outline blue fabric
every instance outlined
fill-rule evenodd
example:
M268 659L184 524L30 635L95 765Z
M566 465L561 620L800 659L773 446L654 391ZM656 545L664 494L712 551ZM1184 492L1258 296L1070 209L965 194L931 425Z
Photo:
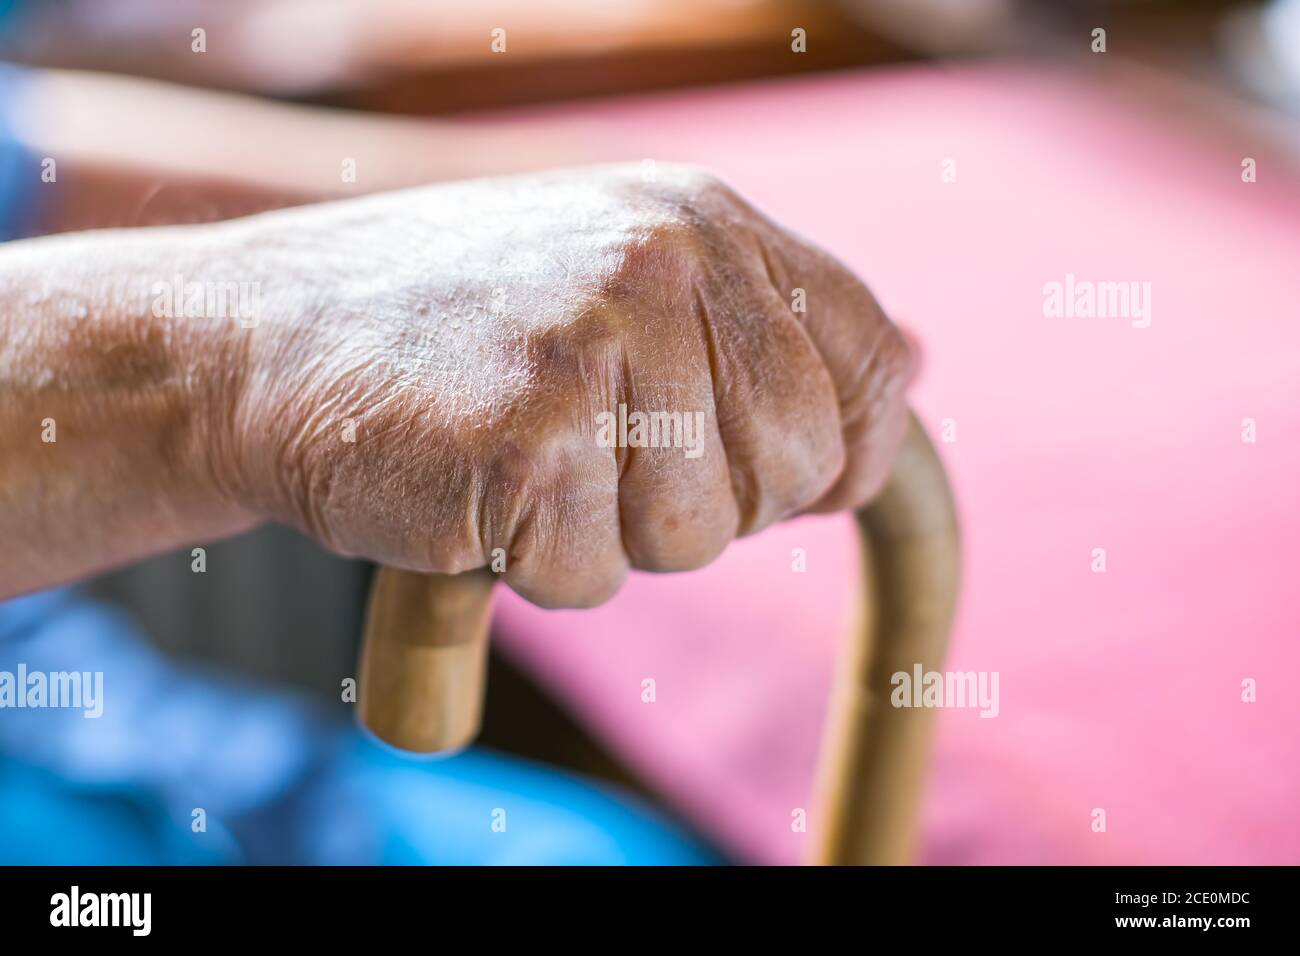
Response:
M0 242L28 234L38 195L37 189L41 184L39 176L39 162L25 151L11 134L11 114L12 104L26 76L25 71L0 63ZM4 10L0 6L0 29L3 28Z
M130 620L112 609L86 601L69 591L55 591L0 604L0 676L53 671L102 672L102 702L93 709L0 706L0 863L151 864L231 863L381 864L686 864L720 862L711 852L636 801L569 774L478 749L446 760L419 760L394 753L292 693L258 688L172 664L140 639Z
M3 34L7 29L11 28L23 4L23 0L0 0L0 34Z

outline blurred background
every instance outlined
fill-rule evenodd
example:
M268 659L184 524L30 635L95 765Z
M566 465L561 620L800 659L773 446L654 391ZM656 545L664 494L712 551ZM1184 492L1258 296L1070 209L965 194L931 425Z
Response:
M1013 70L1010 86L1032 94L1042 75L1087 88L1194 142L1244 138L1294 171L1300 146L1300 1L1094 0L487 0L471 4L433 0L48 0L1 4L0 60L27 68L8 120L13 138L31 155L59 155L61 187L24 206L14 237L85 228L210 221L281 206L430 181L619 158L617 130L659 114L620 104L682 104L735 91L820 90L797 84L843 77L870 99L872 78L925 77L962 88L983 70ZM332 556L285 529L266 528L232 541L205 542L207 572L193 574L189 548L88 581L84 592L125 613L169 660L268 688L287 688L334 717L350 718L340 682L353 677L370 566ZM553 682L537 681L528 655L493 653L484 745L610 783L664 808L692 838L730 859L782 859L787 850L752 849L763 842L718 832L664 793L663 781L614 743ZM775 129L799 127L797 111L762 116L762 92L737 100ZM831 133L807 144L805 176L840 146ZM339 157L358 157L358 182L339 181ZM807 691L812 712L821 708L824 689ZM993 130L1006 118L992 113L978 119ZM671 138L653 155L675 159ZM1104 57L1095 48L1097 27L1105 29ZM943 346L921 334L927 356Z
M1294 111L1296 102L1295 3L1284 2L1137 0L719 0L552 0L540 3L506 0L461 4L431 0L233 0L229 2L126 0L108 5L89 0L51 0L26 6L21 28L10 33L6 58L51 67L99 70L215 89L233 90L395 113L430 115L895 63L908 60L1015 55L1084 61L1090 48L1077 38L1100 24L1124 41L1109 52L1196 83L1222 86L1226 92ZM198 24L219 40L200 58L178 40ZM791 56L785 39L796 26L815 39L801 56ZM503 58L483 39L508 26L507 56Z

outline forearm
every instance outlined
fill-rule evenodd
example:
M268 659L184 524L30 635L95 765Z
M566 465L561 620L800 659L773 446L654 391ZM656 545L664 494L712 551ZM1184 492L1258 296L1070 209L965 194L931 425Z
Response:
M0 248L0 543L0 598L71 580L115 564L186 543L228 535L252 524L254 519L229 503L212 477L211 456L219 452L222 391L237 387L230 371L239 337L214 333L219 319L176 316L161 292L179 276L205 277L200 229L112 232L11 243Z
M30 194L40 202L38 234L79 229L217 221L277 208L425 183L571 163L582 155L582 143L571 138L451 121L419 121L265 102L247 97L175 87L142 80L60 71L21 71L21 82L11 80L9 111L14 134L31 158ZM55 159L57 180L42 182L41 161Z

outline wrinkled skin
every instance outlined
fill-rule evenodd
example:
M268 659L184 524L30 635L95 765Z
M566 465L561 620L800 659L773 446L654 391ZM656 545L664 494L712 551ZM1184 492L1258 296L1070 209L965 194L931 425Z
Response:
M879 490L901 438L909 363L906 345L864 286L835 260L768 220L716 179L696 169L660 165L651 180L637 167L605 167L429 187L274 213L220 225L173 230L182 262L150 265L142 276L261 282L258 326L198 320L163 336L185 370L184 402L199 410L185 440L169 442L195 459L193 486L212 489L207 513L229 515L227 533L269 518L296 526L336 551L421 571L458 572L485 565L503 548L508 585L541 606L590 606L613 595L630 567L675 572L708 564L734 539L801 511L855 508ZM631 411L703 412L703 452L689 459L680 448L608 448L597 443L597 416L623 404ZM805 289L806 312L792 309L794 289Z
M714 178L693 169L660 169L649 183L638 169L616 167L391 194L266 221L269 264L309 289L252 336L249 370L234 418L235 467L226 481L235 494L339 550L414 569L457 572L486 564L494 548L505 548L508 584L545 606L589 606L614 594L629 566L658 571L688 570L709 563L731 540L805 508L853 508L879 489L902 430L907 348L863 286L834 261L764 218ZM630 409L704 411L704 451L690 460L677 448L605 448L596 443L596 415L623 403ZM806 289L807 313L790 308L795 287ZM346 418L355 422L356 443L343 441Z

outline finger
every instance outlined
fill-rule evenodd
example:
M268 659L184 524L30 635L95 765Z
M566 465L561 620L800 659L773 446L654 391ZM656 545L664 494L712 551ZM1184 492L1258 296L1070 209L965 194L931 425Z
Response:
M661 333L630 337L626 345L625 373L619 408L611 412L620 439L618 453L621 476L619 492L622 537L631 566L650 571L683 571L702 567L716 558L737 534L741 517L732 489L728 459L718 427L707 348L698 323L693 323L693 336L665 336ZM670 329L669 317L650 317L648 329Z
M740 514L739 534L751 534L812 504L828 491L844 468L845 452L840 425L836 387L828 367L807 332L778 298L762 274L749 275L744 283L737 282L726 259L704 281L697 311L705 317L702 326L714 339L708 346L714 361L715 402L719 433L727 454L733 491Z
M769 273L788 304L795 301L794 288L805 290L799 304L804 311L793 311L825 362L835 386L846 459L840 479L808 510L831 511L859 507L881 490L906 428L905 389L912 376L912 359L906 339L884 314L866 286L829 255L813 247L787 240L777 254L768 251Z
M544 438L529 434L522 419L512 430L518 436L505 444L507 451L494 461L486 484L492 499L483 503L481 523L485 550L490 560L494 549L504 547L505 583L530 602L545 608L585 608L600 605L618 591L629 569L619 534L617 463L611 451L595 447L590 429L575 426L588 416L578 413L574 427L552 427ZM556 418L543 414L553 424Z

